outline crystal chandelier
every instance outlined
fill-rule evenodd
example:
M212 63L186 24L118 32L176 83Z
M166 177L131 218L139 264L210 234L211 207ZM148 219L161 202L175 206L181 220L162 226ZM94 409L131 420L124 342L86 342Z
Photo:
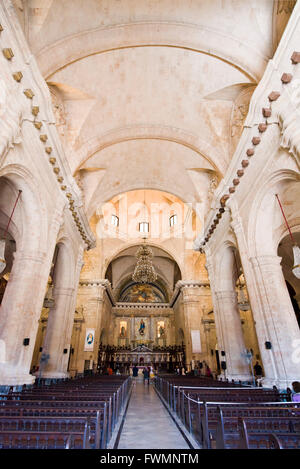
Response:
M157 275L154 268L152 263L153 253L151 249L145 245L140 246L136 253L137 263L134 272L132 276L132 280L138 283L152 283L156 281Z

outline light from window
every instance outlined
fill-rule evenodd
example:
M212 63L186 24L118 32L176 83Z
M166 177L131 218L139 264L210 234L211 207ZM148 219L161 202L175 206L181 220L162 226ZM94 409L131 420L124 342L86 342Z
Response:
M117 227L119 224L119 219L116 215L112 215L111 219L111 223L112 225Z
M176 215L172 215L169 220L170 222L170 226L172 227L177 224L177 215L175 214Z
M144 233L148 233L149 231L149 223L147 222L141 222L143 223L139 223L139 232Z

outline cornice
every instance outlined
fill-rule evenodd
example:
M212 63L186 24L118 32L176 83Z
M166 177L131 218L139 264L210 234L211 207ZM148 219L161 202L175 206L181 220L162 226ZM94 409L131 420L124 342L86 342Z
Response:
M100 279L96 280L90 279L92 280L80 280L78 284L82 287L99 287L104 289L105 290L112 305L114 307L116 303L115 301L113 292L111 287L111 283L106 279Z

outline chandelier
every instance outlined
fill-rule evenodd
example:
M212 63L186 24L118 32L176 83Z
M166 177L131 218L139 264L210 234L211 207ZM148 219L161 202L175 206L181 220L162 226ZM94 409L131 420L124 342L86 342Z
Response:
M153 253L149 247L145 245L140 246L136 253L137 263L134 272L132 276L132 280L138 283L152 283L156 281L157 277L154 267L152 263Z

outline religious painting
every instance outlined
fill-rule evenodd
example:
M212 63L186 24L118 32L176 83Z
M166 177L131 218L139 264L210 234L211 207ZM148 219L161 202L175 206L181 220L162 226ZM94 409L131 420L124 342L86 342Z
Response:
M95 329L86 329L86 334L85 338L84 351L93 351L94 345Z
M120 302L143 303L165 303L167 302L162 292L156 286L148 284L134 284L125 289L122 293L119 300Z

